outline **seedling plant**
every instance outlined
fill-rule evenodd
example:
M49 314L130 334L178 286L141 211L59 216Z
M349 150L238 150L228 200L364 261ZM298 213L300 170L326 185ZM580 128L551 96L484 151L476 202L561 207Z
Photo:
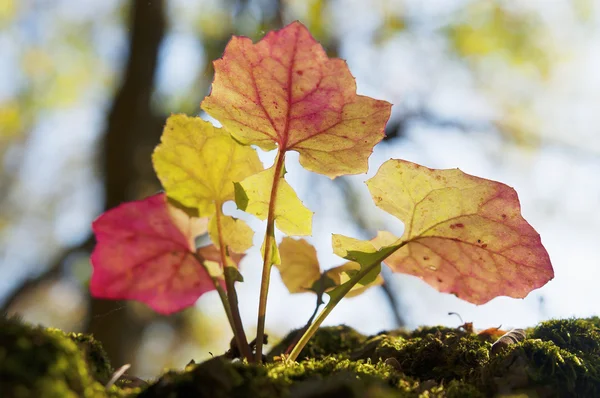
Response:
M91 258L93 270L90 286L93 297L142 301L160 314L170 314L192 306L202 294L216 289L221 299L242 358L250 362L261 362L271 270L276 265L290 293L313 291L324 310L313 315L287 358L295 361L303 347L342 298L355 295L382 281L380 274L382 262L395 272L417 276L441 292L453 294L472 303L482 304L500 295L521 298L553 279L553 268L537 232L522 218L517 193L508 185L462 173L459 169L435 170L400 159L389 159L366 184L376 205L402 221L406 227L401 238L385 231L368 241L332 234L333 252L347 260L346 264L321 272L314 248L305 240L290 237L311 235L313 212L306 208L285 178L286 153L298 151L300 164L308 170L334 178L344 175L366 173L373 147L383 139L392 104L356 94L356 83L344 60L330 58L301 23L295 22L278 31L271 32L255 44L246 37L232 37L221 59L214 61L215 76L210 95L203 100L200 108L221 123L221 128L199 118L178 114L170 116L151 160L165 192L110 209L92 223L97 243ZM267 221L262 248L262 269L255 349L250 348L239 312L235 283L244 281L237 267L252 243L254 231L244 222L223 213L223 203L233 200L241 210ZM278 151L272 166L264 168L254 147ZM212 244L197 248L196 238L208 232ZM278 245L275 238L275 228L287 235Z

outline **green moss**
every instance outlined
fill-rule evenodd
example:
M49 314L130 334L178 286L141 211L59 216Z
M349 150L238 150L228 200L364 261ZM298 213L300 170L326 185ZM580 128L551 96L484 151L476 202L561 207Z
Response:
M8 397L20 398L37 397L107 397L104 386L94 378L94 374L102 374L111 368L108 363L102 364L98 362L90 366L86 360L101 354L91 346L82 350L92 340L76 342L72 337L58 330L26 325L14 318L0 317L0 391Z
M366 336L347 326L341 325L342 326L323 327L318 330L301 352L298 358L321 358L332 355L347 355L352 350L366 340ZM294 330L287 335L283 340L272 349L268 355L268 359L281 355L298 336L298 330Z
M407 333L407 337L414 338L421 338L429 336L433 336L439 338L452 334L454 336L464 336L469 334L461 329L457 328L453 328L442 326L424 326L418 328L411 332Z
M395 356L405 342L406 340L402 337L384 334L380 334L370 338L363 343L359 348L354 350L350 355L351 360L364 360L368 359L374 361L384 360Z
M46 329L50 332L55 333L61 337L67 337L74 341L82 353L87 364L92 377L96 380L105 385L110 379L114 371L111 365L106 352L100 343L91 335L79 333L65 333L57 329Z
M401 374L382 362L376 364L333 357L326 357L319 360L311 359L297 363L274 362L261 366L243 364L239 362L233 363L219 357L198 365L194 365L184 372L170 372L166 374L140 394L139 398L180 397L256 397L260 398L275 397L310 398L323 397L417 397L422 392L418 382ZM427 388L436 388L435 384Z
M267 371L265 367L233 363L222 358L217 357L198 365L189 366L186 372L169 372L163 376L139 394L139 398L180 397L217 398L236 397L241 396L263 398L280 396L283 390L284 383L275 381L267 377Z
M595 397L600 395L600 377L599 371L600 362L597 357L584 358L557 346L551 341L545 341L538 339L530 339L501 352L497 357L492 359L482 373L483 377L482 387L486 388L488 392L494 391L499 392L523 389L534 386L544 391L553 392L551 396Z
M585 354L600 354L600 326L592 320L580 319L552 320L543 322L534 329L531 338L538 338L547 341L551 341L559 347L568 350Z
M437 327L420 328L412 332L400 329L367 338L347 326L321 328L300 356L306 360L292 363L277 361L260 366L234 362L218 357L177 372L168 372L142 389L129 389L113 386L108 393L102 386L112 370L99 343L85 335L66 334L57 330L22 325L17 322L4 320L0 327L0 374L2 392L9 391L9 397L143 397L147 398L208 397L308 398L331 397L424 397L477 398L489 396L553 397L600 397L599 318L548 321L528 330L528 337L525 341L509 345L491 358L489 354L491 342L460 329ZM283 352L295 336L292 332L270 355Z
M449 398L484 398L486 395L479 389L473 385L469 383L462 381L456 380L452 380L449 384L445 389L445 396Z
M352 361L348 359L340 359L336 357L326 357L320 360L314 359L310 359L296 363L290 363L278 362L267 365L269 378L281 380L288 385L295 382L302 381L313 378L320 378L341 372L350 372L359 377L367 376L370 377L378 377L383 380L387 381L391 384L397 384L398 378L390 368L382 362L375 364L368 362L356 361Z
M488 361L490 344L482 341L474 335L458 332L452 328L434 333L417 334L424 337L403 338L381 335L369 340L366 345L366 349L359 351L362 355L352 355L352 359L369 359L373 361L384 360L388 358L393 358L397 360L402 371L407 375L424 380L433 379L438 381L460 379L468 376L473 370L482 366Z
M596 316L591 317L587 318L584 320L586 321L599 328L600 328L600 317Z
M407 397L414 397L415 394L400 390L395 389L373 377L365 377L357 378L354 373L346 371L342 371L323 379L314 379L292 386L289 391L290 396L294 398L329 398L334 397L347 398L356 398L379 397L384 398Z

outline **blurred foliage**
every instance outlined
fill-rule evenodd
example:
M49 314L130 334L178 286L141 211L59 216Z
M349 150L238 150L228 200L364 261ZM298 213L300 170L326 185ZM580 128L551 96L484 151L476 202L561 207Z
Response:
M531 108L537 91L525 92L519 89L515 90L512 85L504 82L525 79L531 84L541 86L550 78L556 59L555 49L550 39L550 33L537 12L532 9L516 7L507 2L495 2L480 0L468 4L462 14L445 29L452 47L458 56L465 59L486 95L501 110L495 122L497 128L508 137L521 145L533 147L540 143L540 124ZM502 77L489 79L494 75Z
M328 29L331 19L330 10L328 6L329 1L325 0L309 0L305 1L301 0L289 0L285 1L285 7L289 10L290 14L294 14L296 18L304 22L311 33L318 41L323 42L328 40L330 35L330 29Z
M507 7L500 3L488 1L479 1L469 5L457 22L449 26L447 30L450 41L458 54L474 62L480 61L484 57L496 56L515 67L524 67L531 66L538 70L542 76L546 76L550 73L551 63L550 55L545 46L545 36L542 23L536 13Z
M573 0L573 9L575 14L581 22L587 23L593 20L593 14L598 6L598 3L594 0Z
M10 22L14 17L16 13L17 9L16 0L4 0L0 5L0 27L4 27L5 25L10 23Z

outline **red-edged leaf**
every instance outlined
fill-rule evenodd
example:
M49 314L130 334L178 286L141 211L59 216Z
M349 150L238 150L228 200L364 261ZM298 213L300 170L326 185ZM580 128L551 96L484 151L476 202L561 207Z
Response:
M374 146L383 138L385 125L390 115L391 103L357 95L355 81L344 60L328 58L322 46L317 43L303 24L295 22L280 30L268 33L262 40L255 44L247 37L233 37L227 46L221 59L214 62L215 76L211 93L202 103L202 108L226 127L236 139L245 144L255 144L266 150L271 150L278 146L281 152L293 150L299 152L301 164L307 169L333 178L340 175L364 173L368 168L367 160Z
M194 256L194 237L206 231L206 219L191 218L184 212L168 203L165 194L160 193L142 200L125 203L104 213L92 224L97 243L91 257L93 271L90 286L93 297L113 299L129 299L144 302L156 311L163 314L169 314L193 305L202 294L215 289L214 283L206 270ZM218 262L218 252L212 247L203 248L200 252L207 260Z
M518 197L514 189L504 184L466 174L457 169L435 170L406 161L392 159L383 164L376 175L366 182L377 206L402 220L406 227L401 241L407 242L384 261L393 271L416 275L440 291L454 294L463 299L476 304L482 304L500 295L518 298L525 297L529 292L546 284L554 275L550 260L538 233L521 215ZM345 245L346 252L353 249ZM393 239L386 238L389 244Z

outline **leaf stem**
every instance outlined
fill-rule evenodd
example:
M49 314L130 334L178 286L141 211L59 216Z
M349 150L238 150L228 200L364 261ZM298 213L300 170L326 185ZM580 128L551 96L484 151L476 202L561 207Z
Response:
M228 299L225 291L216 277L212 277L214 283L226 312L227 316L229 322L233 332L235 333L235 330L234 323L229 303L228 304Z
M278 187L285 160L285 152L279 152L275 162L274 178L271 190L268 215L267 220L267 225L264 242L264 252L263 265L259 303L257 326L256 346L255 359L257 363L261 363L262 359L262 350L264 338L265 322L267 301L271 270L272 266L272 252L271 247L275 240L274 232L275 212Z
M349 280L345 283L335 288L335 295L332 295L330 300L325 307L319 314L315 320L305 332L296 345L290 354L288 358L289 361L295 361L312 336L314 335L324 320L335 307L357 283L371 271L375 267L391 254L390 252L383 252L381 256L377 257L374 261L367 266L363 267ZM409 242L404 242L393 251L397 250Z
M317 314L319 309L323 303L322 299L322 295L318 295L316 305L314 310L312 314L306 323L296 334L292 342L288 347L285 352L285 354L289 354L290 352L295 346L306 331L310 326Z
M223 238L221 218L222 216L222 203L216 203L216 215L215 213L218 234L221 262L224 268L224 274L227 292L227 298L229 305L232 323L232 327L234 334L235 340L242 357L246 358L249 363L253 362L252 355L243 326L239 309L237 295L235 288L235 284L234 273L228 272L227 267L229 267L227 260L226 246Z
M218 293L223 306L225 311L230 325L235 333L233 320L230 307L228 301L226 293L218 279L220 278L210 275L208 268L204 264L205 259L197 251L194 254L194 256L201 266L206 270L210 277Z

